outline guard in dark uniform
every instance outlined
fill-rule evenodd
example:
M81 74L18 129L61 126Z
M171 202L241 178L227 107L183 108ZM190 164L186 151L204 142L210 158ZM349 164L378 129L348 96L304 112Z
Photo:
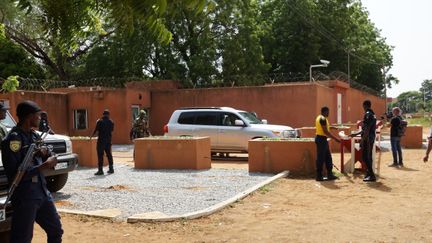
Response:
M368 182L372 182L376 181L376 177L373 170L372 160L372 150L374 145L376 134L376 117L374 112L371 108L371 101L367 100L363 102L363 108L365 112L362 124L362 128L361 132L356 134L352 134L351 136L355 136L361 133L361 139L360 144L362 151L362 159L365 163L367 168L366 174L363 181Z
M41 119L39 125L39 131L42 132L49 132L50 134L54 134L54 132L49 125L48 119L47 112L43 111L41 113Z
M48 242L61 242L63 232L59 216L50 193L47 188L45 178L42 173L42 170L51 169L57 164L57 160L55 156L51 156L47 149L38 151L34 157L32 162L16 188L14 193L11 198L13 210L11 229L11 243L30 243L33 235L34 224L35 220L47 234ZM38 127L40 120L40 109L37 104L31 101L25 101L18 104L16 112L19 120L17 126L13 128L1 144L2 150L2 160L9 183L13 181L20 165L23 161L29 147L33 143L41 139L39 135L34 132L33 128Z
M92 138L98 132L97 148L98 162L98 170L94 175L104 175L103 168L103 155L105 150L108 159L109 165L109 170L106 172L110 174L114 173L113 164L113 159L111 150L112 142L111 144L112 138L112 134L114 127L113 121L109 118L110 114L109 110L104 110L102 118L98 119L95 129L92 135Z

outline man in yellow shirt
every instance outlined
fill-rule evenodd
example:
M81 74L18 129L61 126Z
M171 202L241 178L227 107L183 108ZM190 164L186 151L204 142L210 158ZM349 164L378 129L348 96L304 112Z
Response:
M332 171L333 167L333 164L328 142L327 138L331 138L340 143L340 140L330 132L330 125L328 120L329 112L329 107L321 107L321 114L317 116L315 121L316 133L315 141L317 148L317 153L316 168L317 172L316 177L316 181L322 181L325 179L322 172L324 163L326 165L327 173L327 180L334 180L339 178L334 176Z

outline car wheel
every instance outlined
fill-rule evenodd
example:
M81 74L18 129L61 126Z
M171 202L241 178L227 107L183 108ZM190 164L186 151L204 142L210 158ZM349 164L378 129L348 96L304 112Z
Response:
M51 192L56 192L62 189L66 183L68 178L68 173L64 173L66 174L61 174L53 176L50 176L46 177L47 185L48 190Z

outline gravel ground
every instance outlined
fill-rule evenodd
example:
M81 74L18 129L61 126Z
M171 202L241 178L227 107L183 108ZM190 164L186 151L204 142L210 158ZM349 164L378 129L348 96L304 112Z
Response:
M53 194L59 208L71 209L87 211L114 208L119 208L122 212L121 218L126 218L135 214L156 211L162 212L168 215L177 215L201 210L227 199L267 179L274 175L254 173L249 174L247 170L212 169L203 171L185 170L137 170L130 166L122 164L115 166L115 173L111 175L97 176L93 175L96 169L88 169L80 168L70 174L66 185L60 192Z

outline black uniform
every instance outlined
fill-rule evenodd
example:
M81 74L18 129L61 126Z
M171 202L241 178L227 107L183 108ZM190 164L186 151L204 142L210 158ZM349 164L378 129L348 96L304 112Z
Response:
M39 127L39 131L42 132L48 132L50 128L48 122L48 120L42 118L40 121Z
M48 237L48 242L61 242L63 232L59 216L50 193L47 188L45 178L39 170L37 166L43 163L47 158L42 158L41 156L35 155L32 163L28 168L21 181L17 187L11 199L13 208L13 212L11 232L11 242L24 243L31 242L33 234L33 227L35 221L44 229ZM28 149L31 144L40 139L40 138L34 131L28 132L23 131L19 126L15 126L1 144L2 150L2 159L9 183L13 181L19 166L23 161Z
M372 109L367 109L364 115L363 121L362 132L361 149L362 147L362 159L365 163L367 167L367 172L366 177L371 176L369 177L375 178L375 175L373 170L372 161L372 150L374 145L376 133L376 118L375 114Z
M109 170L113 172L113 159L111 151L112 139L112 134L114 127L114 122L110 119L109 118L104 116L100 119L97 122L96 126L95 131L98 131L97 151L98 157L98 163L99 171L102 171L103 163L103 154L105 150L105 152L107 156L109 164Z

